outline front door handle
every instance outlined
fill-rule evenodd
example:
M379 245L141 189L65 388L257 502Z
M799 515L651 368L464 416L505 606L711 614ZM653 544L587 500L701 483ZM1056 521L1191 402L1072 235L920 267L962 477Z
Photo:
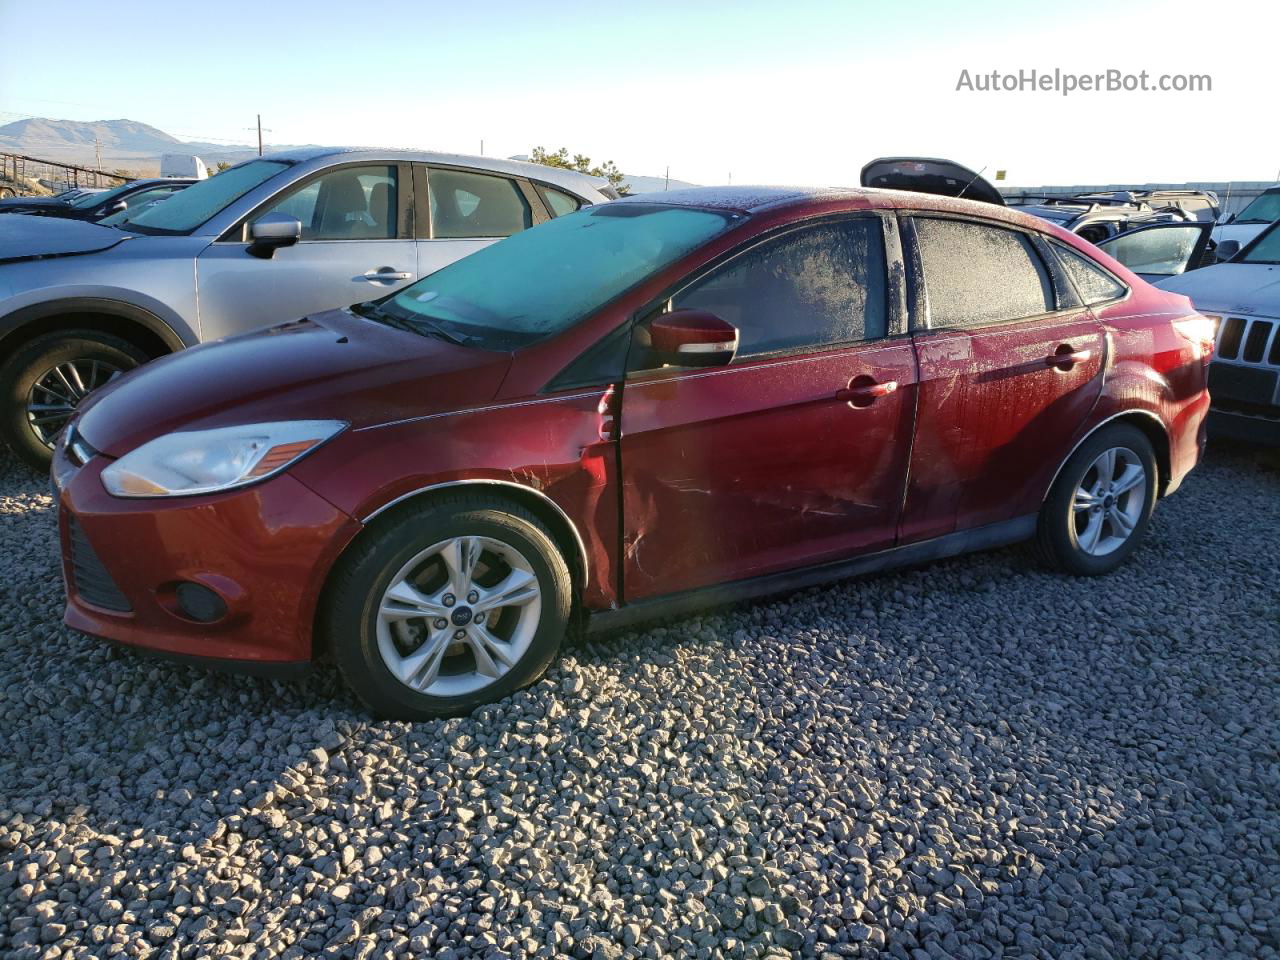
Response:
M899 383L893 380L882 382L876 382L872 377L864 375L851 380L848 387L837 391L836 396L837 401L847 402L851 407L860 408L870 406L875 400L893 393L898 389Z
M1046 366L1062 370L1070 370L1074 364L1088 361L1093 353L1089 350L1076 350L1068 344L1062 344L1050 355L1045 358Z
M413 272L397 271L390 267L384 267L377 270L372 270L363 274L364 279L374 282L397 281L409 280L413 278Z

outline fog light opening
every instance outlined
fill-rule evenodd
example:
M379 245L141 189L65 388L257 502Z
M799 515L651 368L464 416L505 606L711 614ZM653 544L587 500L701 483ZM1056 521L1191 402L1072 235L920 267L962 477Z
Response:
M224 617L227 612L226 602L214 591L200 584L192 582L182 582L176 585L174 593L180 613L193 621L204 623L211 623Z

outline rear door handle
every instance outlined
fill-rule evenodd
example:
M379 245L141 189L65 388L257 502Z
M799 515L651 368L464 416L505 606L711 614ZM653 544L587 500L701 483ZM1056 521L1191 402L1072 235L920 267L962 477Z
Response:
M848 387L837 391L836 396L837 401L847 402L854 407L865 407L871 405L875 400L893 393L897 390L899 385L897 381L875 382L870 376L860 376L852 380Z
M1083 350L1074 350L1069 344L1063 344L1052 354L1045 358L1045 364L1056 369L1069 370L1074 364L1088 361L1092 355L1092 351L1087 349Z
M362 275L367 280L375 282L390 281L400 281L412 279L414 275L410 272L396 271L389 267L385 267L377 270L371 270Z

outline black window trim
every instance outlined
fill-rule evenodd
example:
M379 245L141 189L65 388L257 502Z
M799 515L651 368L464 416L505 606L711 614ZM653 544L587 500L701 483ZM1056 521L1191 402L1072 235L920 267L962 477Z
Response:
M1107 307L1127 300L1132 293L1132 289L1129 284L1091 256L1068 245L1053 237L1045 237L1046 244L1053 253L1055 260L1061 264L1061 268L1084 307L1090 310ZM1058 252L1058 248L1065 248L1067 252L1086 259L1093 267L1112 279L1124 291L1121 295L1091 304L1086 299L1070 277L1069 271Z
M317 179L343 169L366 167L396 167L397 207L397 225L396 236L392 238L359 238L323 240L299 240L303 243L392 242L414 239L414 195L410 162L390 158L384 161L374 160L349 161L324 167L282 186L220 235L214 242L239 244L248 243L248 225L287 195L304 188Z
M912 271L912 332L928 332L978 331L1015 324L1041 321L1083 311L1086 307L1062 307L1056 284L1057 275L1036 240L1045 235L1038 231L1019 225L972 215L925 209L902 209L897 213L908 222L903 234L910 239L911 250L906 262ZM988 321L981 324L934 326L928 297L927 282L914 223L917 218L938 219L972 223L976 225L1010 231L1026 236L1035 255L1040 259L1050 283L1056 309L1022 317Z

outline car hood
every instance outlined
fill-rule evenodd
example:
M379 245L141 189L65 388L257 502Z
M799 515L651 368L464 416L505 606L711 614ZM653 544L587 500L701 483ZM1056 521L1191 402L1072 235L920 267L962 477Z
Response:
M130 238L130 234L117 229L76 220L17 214L0 215L0 263L93 253L113 247Z
M34 209L69 206L67 202L50 197L14 197L10 198L0 199L0 213L5 213L17 210Z
M115 458L164 433L292 419L332 419L348 421L354 429L480 405L493 400L510 364L511 354L478 350L388 327L344 311L333 311L234 338L202 345L145 365L93 394L85 404L76 428L88 445Z
M1266 264L1232 263L1214 265L1158 281L1154 284L1163 289L1188 296L1198 310L1239 314L1259 314L1269 316L1280 316L1280 266Z

